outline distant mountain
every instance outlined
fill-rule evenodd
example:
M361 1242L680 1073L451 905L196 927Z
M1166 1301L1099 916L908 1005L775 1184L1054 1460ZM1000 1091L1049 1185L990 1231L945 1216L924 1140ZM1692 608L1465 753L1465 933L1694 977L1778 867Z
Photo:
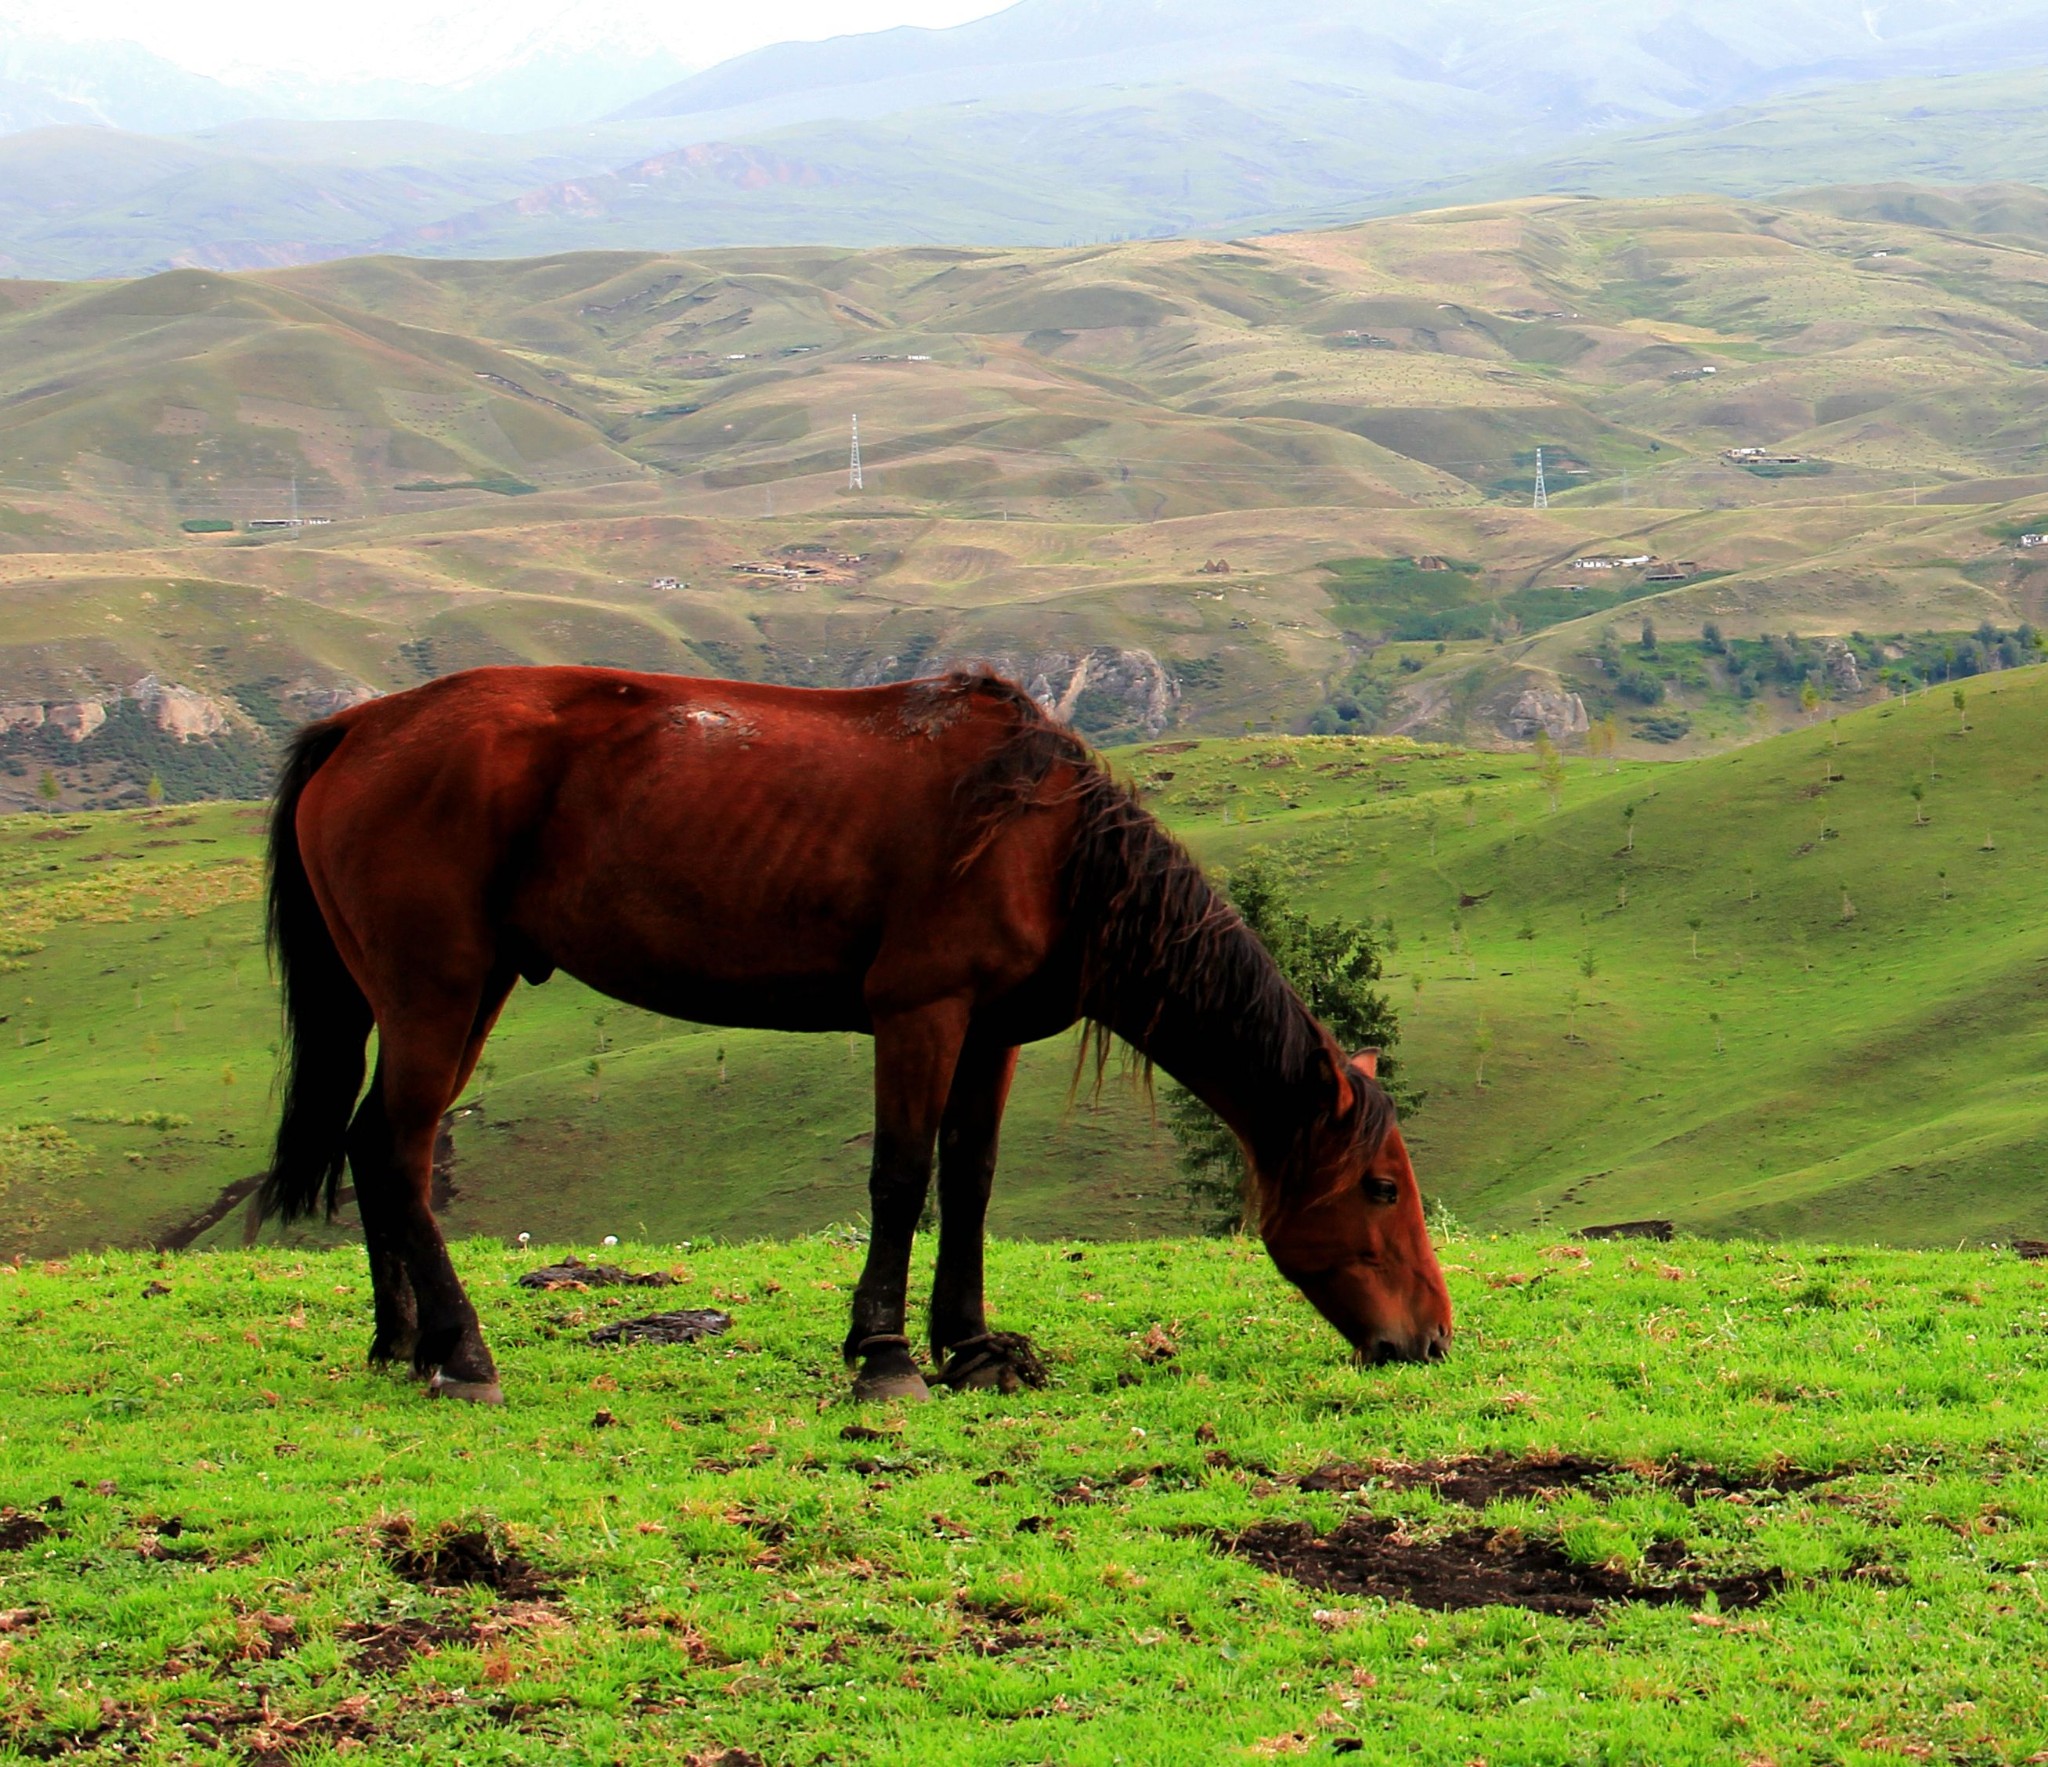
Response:
M2041 0L1994 0L1968 5L1847 0L1727 0L1646 6L1639 0L1439 0L1397 9L1372 0L1074 0L1022 0L1000 13L947 30L902 29L817 43L786 43L758 50L654 93L620 113L627 119L750 111L786 124L1038 92L1130 85L1236 83L1248 73L1370 92L1388 83L1440 86L1489 98L1500 121L1545 118L1562 134L1736 105L1796 87L1910 75L1925 77L2048 62L2048 5Z
M109 42L77 43L17 32L0 19L0 135L61 124L115 126L149 133L179 133L254 114L261 106L247 94L186 70L133 44Z
M1399 11L1356 0L1098 0L1022 0L1003 12L948 30L904 29L767 48L662 87L601 123L509 134L487 132L517 114L572 118L673 72L672 58L591 12L480 60L449 88L271 86L278 108L367 105L414 119L386 124L220 121L176 135L84 129L55 83L36 101L66 126L0 136L0 271L70 279L175 267L252 268L366 253L508 257L587 249L672 250L731 244L1061 244L1177 234L1234 236L1527 192L1771 194L1825 184L2048 182L2048 0L1856 5L1853 0L1669 0L1440 0ZM231 107L249 94L169 83L158 102ZM87 120L120 120L112 85Z
M238 70L225 79L195 74L131 42L69 41L24 31L0 14L0 136L57 125L94 125L150 134L182 133L258 116L305 120L399 119L513 134L571 126L603 116L685 70L683 62L652 38L599 17L594 28L577 28L577 15L472 61L459 76L444 83L324 78L278 69Z

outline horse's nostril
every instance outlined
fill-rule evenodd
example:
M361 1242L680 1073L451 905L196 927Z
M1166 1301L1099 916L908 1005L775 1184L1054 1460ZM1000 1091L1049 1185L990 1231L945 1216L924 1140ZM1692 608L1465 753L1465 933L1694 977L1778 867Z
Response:
M1448 1353L1448 1339L1445 1334L1439 1333L1434 1335L1425 1343L1424 1358L1432 1362L1445 1360Z

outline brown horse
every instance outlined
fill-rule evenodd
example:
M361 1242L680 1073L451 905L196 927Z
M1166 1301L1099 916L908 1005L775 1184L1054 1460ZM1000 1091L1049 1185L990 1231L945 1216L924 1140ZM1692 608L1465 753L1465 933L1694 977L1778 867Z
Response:
M496 1368L428 1206L432 1141L515 983L564 971L634 1006L707 1024L872 1034L876 1047L871 1240L844 1347L859 1397L919 1398L928 1391L905 1334L909 1258L937 1147L941 1234L928 1337L950 1384L1010 1388L1035 1366L1024 1338L991 1332L984 1313L982 1239L1001 1119L1019 1047L1086 1020L1123 1038L1210 1104L1240 1137L1260 1181L1263 1236L1278 1267L1367 1360L1436 1358L1447 1348L1452 1316L1405 1147L1370 1056L1349 1061L1189 857L1083 745L1014 685L984 673L860 690L805 690L585 668L480 668L365 704L301 731L285 764L270 829L270 933L284 983L289 1079L263 1207L290 1220L334 1199L344 1161L352 1168L376 1298L372 1359L410 1358L441 1394L498 1401ZM376 1028L379 1063L364 1093L365 1044Z

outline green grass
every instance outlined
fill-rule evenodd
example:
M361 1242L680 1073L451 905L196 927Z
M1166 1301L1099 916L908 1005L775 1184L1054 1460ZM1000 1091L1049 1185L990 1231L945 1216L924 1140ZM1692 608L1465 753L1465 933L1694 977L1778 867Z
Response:
M835 1351L859 1248L839 1235L774 1246L624 1248L614 1256L682 1278L667 1296L521 1292L509 1279L541 1258L475 1240L457 1249L512 1394L503 1411L429 1405L407 1381L363 1372L367 1285L353 1252L91 1257L0 1272L0 1309L13 1359L0 1445L0 1502L45 1512L56 1532L0 1557L0 1759L321 1760L350 1735L376 1760L657 1762L733 1746L773 1762L1166 1763L1328 1755L1350 1737L1365 1760L1849 1764L1916 1758L2019 1764L2048 1744L2038 1693L2048 1275L2003 1254L1787 1250L1690 1242L1569 1252L1547 1237L1459 1238L1444 1249L1461 1325L1450 1365L1360 1372L1251 1244L996 1245L994 1316L1036 1334L1056 1377L1043 1394L949 1397L903 1415L847 1405ZM1449 1614L1300 1586L1216 1548L1257 1521L1302 1520L1325 1532L1354 1513L1399 1519L1423 1543L1476 1523L1624 1567L1680 1552L1705 1574L1782 1569L1790 1587L1748 1612L1622 1606L1585 1621L1490 1607ZM1427 1492L1302 1493L1291 1480L1321 1465L1480 1453L1597 1455L1641 1469L1698 1462L1737 1476L1789 1465L1832 1476L1808 1491L1681 1502L1650 1478L1473 1512ZM531 1560L553 1593L537 1602L414 1587L386 1566L379 1527L402 1516L415 1533L481 1525ZM728 1304L731 1335L679 1350L596 1351L582 1340L591 1325L656 1302ZM381 1669L357 1663L360 1631L398 1620L441 1625L441 1647ZM1137 1353L1156 1326L1178 1353L1149 1365Z

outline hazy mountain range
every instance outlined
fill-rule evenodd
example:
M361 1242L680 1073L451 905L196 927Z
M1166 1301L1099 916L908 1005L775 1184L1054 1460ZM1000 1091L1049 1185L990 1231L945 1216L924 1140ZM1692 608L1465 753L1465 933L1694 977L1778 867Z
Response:
M1822 182L2048 180L2048 143L2034 123L2048 94L2048 0L1866 5L1845 1L1439 0L1403 11L1350 0L1026 0L950 30L905 29L763 49L682 79L668 50L601 33L538 38L457 86L223 84L126 46L64 44L1 33L0 270L27 276L106 276L186 264L234 268L381 252L469 256L779 243L1060 243L1182 233L1237 234L1516 191L1709 190L1754 196Z

